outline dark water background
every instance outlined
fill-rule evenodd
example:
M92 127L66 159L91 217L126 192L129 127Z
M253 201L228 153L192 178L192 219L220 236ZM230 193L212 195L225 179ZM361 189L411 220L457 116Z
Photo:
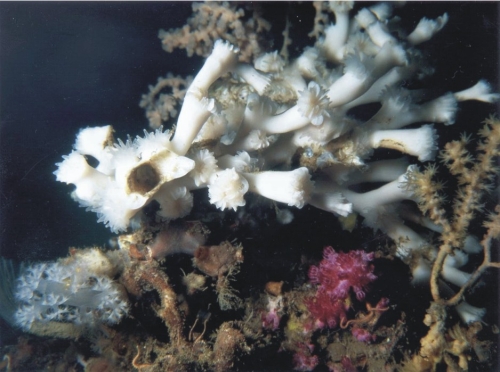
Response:
M157 34L160 28L168 29L182 26L191 13L190 3L52 2L46 3L24 2L0 2L0 256L19 261L38 261L52 259L66 254L69 246L105 245L112 234L101 224L97 224L95 214L86 212L69 198L71 187L56 181L52 173L63 155L69 154L76 134L81 127L112 124L117 138L140 135L148 123L138 104L141 96L157 78L169 72L182 75L195 74L203 63L201 58L188 59L182 49L169 54L162 50ZM448 25L433 39L423 46L436 69L434 76L410 87L432 87L436 94L465 89L484 77L500 92L498 73L499 27L499 3L447 3L410 3L395 12L404 19L408 30L412 29L423 15L433 19L446 11L451 16ZM281 47L281 35L287 15L292 23L291 36L297 48L291 51L295 55L312 42L306 35L311 30L314 13L311 4L263 3L265 17L272 21L277 50ZM496 111L495 106L474 102L461 103L455 126L447 127L437 125L441 143L445 143L465 131L475 133L483 119ZM333 235L321 237L321 241L338 239Z

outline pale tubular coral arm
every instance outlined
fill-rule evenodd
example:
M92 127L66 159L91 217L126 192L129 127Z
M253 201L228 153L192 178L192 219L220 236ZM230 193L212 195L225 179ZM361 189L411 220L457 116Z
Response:
M398 257L404 259L409 257L411 253L429 244L428 242L410 228L397 216L392 204L405 199L412 200L413 194L405 189L406 173L397 180L385 185L378 189L361 194L349 190L345 188L341 188L329 183L316 184L316 190L321 190L321 192L341 192L352 205L352 209L365 218L364 223L368 226L375 229L379 229L388 235L396 244L398 248L396 253Z
M383 15L380 13L376 14L377 10L381 10L382 8L377 9L375 8L372 10L366 8L359 11L355 18L360 27L365 29L373 43L381 48L386 42L397 43L396 39L390 34L383 23L379 21L379 15ZM386 13L391 11L386 9L382 12ZM388 14L384 14L384 16Z
M412 166L409 166L407 172L399 177L395 180L384 185L374 190L363 193L358 193L345 189L340 191L353 205L354 210L359 211L376 209L380 206L398 202L405 200L415 200L413 193L406 186L408 172L412 172L413 170Z
M393 98L389 98L383 103L381 108L370 120L365 123L366 130L375 129L396 129L404 127L413 123L422 122L428 122L443 123L446 125L450 125L454 123L456 114L458 108L455 96L451 93L448 93L431 101L418 105L407 103L401 103Z
M359 171L351 173L348 180L345 183L345 185L352 185L367 182L390 182L406 172L409 163L407 157L398 158L399 159L382 160L371 162L367 164L369 168L365 171Z
M75 151L73 151L70 155L62 157L64 158L63 162L55 164L59 167L54 173L58 181L67 183L68 184L73 184L77 187L71 196L85 206L95 206L102 197L102 193L109 183L109 177L93 168L89 165L83 155Z
M476 322L481 322L486 312L486 309L476 307L471 305L465 301L464 301L455 307L455 308L462 321L466 324L470 324Z
M322 43L322 47L328 60L335 62L339 62L343 60L343 52L345 44L349 35L349 11L352 7L352 2L346 5L337 3L333 3L332 7L335 15L335 25L331 25L326 28L324 41Z
M354 208L357 212L365 218L364 224L375 229L379 229L390 237L397 245L396 255L403 260L410 258L415 251L419 251L430 244L411 228L404 224L404 223L394 212L391 207L386 210L383 207L368 211L360 211ZM425 275L429 275L431 270L424 270ZM428 280L428 277L424 278L420 277L421 280ZM416 267L412 272L414 276ZM346 196L349 201L349 196Z
M442 234L443 232L443 227L435 223L429 218L420 214L418 214L402 205L398 209L399 215L404 219L420 225L432 231ZM462 247L463 251L469 254L475 254L480 253L483 249L479 240L476 236L472 235L467 235L465 239Z
M352 203L348 202L346 198L339 192L335 193L313 193L310 200L309 199L309 204L317 208L339 215L345 217L352 213Z
M293 206L301 208L309 201L313 187L309 172L305 166L291 171L267 171L255 173L244 173L245 178L249 181L249 190L267 198Z
M397 40L393 37L382 23L377 21L370 25L367 29L368 34L373 43L379 47L381 47L387 42L396 44Z
M236 53L238 49L229 44L218 40L215 44L212 54L208 57L203 66L194 79L185 97L178 119L176 131L171 143L171 149L180 155L184 155L188 150L199 131L210 115L215 109L215 100L206 98L209 87L220 77L231 70L236 63L237 59Z
M187 92L197 93L201 94L198 98L204 97L208 91L209 87L220 77L231 70L237 62L237 53L239 52L238 48L228 43L218 39L215 44L212 52L205 62L203 66L194 79Z
M468 325L474 322L481 322L486 312L485 308L479 308L472 305L465 301L463 301L454 307L463 322ZM440 279L439 283L439 288L446 297L450 298L452 297L457 293L445 282Z
M281 134L272 147L265 149L262 155L264 162L267 167L271 168L278 165L284 165L289 166L291 161L292 157L297 150L298 146L293 143L292 139L293 135L291 134Z
M282 114L266 117L260 121L256 121L252 123L245 122L245 126L249 126L255 129L259 129L271 134L277 134L291 132L306 126L312 121L303 115L302 116L301 110L297 104L283 113Z
M240 76L243 80L253 87L259 95L263 95L270 83L270 78L264 74L260 73L251 66L246 64L238 64L233 70L233 72Z
M466 284L470 278L472 274L466 273L454 267L444 264L440 275L447 281L451 283L460 287Z
M426 41L430 39L438 32L447 24L449 18L447 13L444 13L443 15L433 20L424 17L420 21L412 33L408 37L407 39L411 44L416 45Z
M491 103L498 101L500 98L500 93L491 93L491 86L484 80L480 80L477 84L467 89L454 93L455 98L459 101L472 100L477 100L482 102Z
M180 113L178 122L173 139L170 143L170 148L179 155L185 155L191 146L194 139L197 135L203 125L215 109L215 100L206 98L200 99L188 92L186 96Z
M404 65L407 61L405 53L401 47L388 42L382 48L376 56L371 60L363 64L357 59L353 58L346 63L346 73L329 87L327 95L330 101L330 108L337 107L342 105L359 97L366 92L375 81L385 74L392 68L399 65Z
M376 148L382 147L397 150L410 155L417 156L420 161L428 161L434 159L437 149L436 141L438 137L435 130L432 125L425 125L420 128L414 129L386 130L376 130L369 135L369 142L371 147Z
M347 103L340 108L344 111L346 111L354 107L369 103L378 102L380 99L381 93L389 86L395 86L399 82L410 77L416 69L416 65L410 64L412 65L394 67L373 83L373 84L367 91L357 98Z

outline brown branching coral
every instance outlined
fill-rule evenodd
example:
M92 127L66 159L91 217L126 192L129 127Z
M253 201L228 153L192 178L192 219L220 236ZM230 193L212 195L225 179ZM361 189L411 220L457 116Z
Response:
M240 49L239 61L250 62L264 51L261 49L263 32L270 30L271 24L260 16L258 9L254 9L251 17L245 17L245 10L234 3L224 2L208 2L206 3L192 3L193 15L189 20L187 24L181 28L169 31L160 30L159 37L162 41L162 46L168 52L172 52L176 48L186 49L188 56L196 55L207 57L213 49L214 42L218 39L226 40Z
M159 128L163 123L168 121L169 119L177 117L178 113L178 108L181 104L187 90L192 81L192 77L183 78L170 73L165 77L159 77L157 83L149 86L149 92L142 95L139 106L144 109L149 122L149 126L154 129Z
M432 180L436 169L432 166L422 173L415 173L410 183L419 199L422 211L428 215L434 223L442 228L441 244L432 264L430 285L433 302L423 322L430 327L428 334L422 339L419 355L414 358L414 363L422 371L434 370L439 363L443 361L454 371L455 363L462 371L467 369L467 353L470 348L457 341L465 331L458 325L447 331L448 307L464 304L464 295L471 290L488 268L500 268L500 262L493 261L491 249L494 241L500 237L500 209L498 205L483 224L486 232L480 244L483 252L483 261L470 275L466 274L457 292L453 293L443 282L443 275L448 257L464 254L469 227L476 214L483 211L482 198L485 193L492 189L493 181L498 171L494 163L500 152L500 121L493 117L486 120L484 126L479 133L481 139L478 143L475 156L465 147L470 141L470 137L462 136L461 140L449 142L441 153L441 158L451 174L457 178L458 189L450 214L448 218L442 197L438 194L443 185ZM466 323L473 323L481 318L471 313L469 318L465 318ZM458 362L453 361L452 355L458 358Z

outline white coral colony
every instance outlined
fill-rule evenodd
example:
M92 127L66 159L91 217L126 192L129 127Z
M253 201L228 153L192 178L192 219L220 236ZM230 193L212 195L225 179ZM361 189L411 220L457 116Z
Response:
M254 64L248 64L250 54L225 41L217 40L203 66L182 95L176 83L175 102L183 100L180 110L170 110L173 116L179 112L175 129L163 131L161 127L143 137L113 144L112 127L86 128L79 133L72 152L58 165L57 180L76 185L72 197L97 215L114 232L126 231L133 216L154 199L159 203L158 217L170 220L188 215L193 205L192 190L208 187L208 199L218 210L236 209L246 205L245 195L250 192L281 203L300 208L307 204L344 216L354 211L365 217L368 223L387 232L394 231L381 222L392 200L381 197L377 205L346 188L357 182L396 182L405 171L407 161L376 162L372 173L369 159L375 148L390 148L424 162L434 159L437 149L435 123L453 124L459 102L466 100L492 102L499 98L484 80L459 92L450 92L433 100L421 102L418 94L399 87L402 80L430 73L422 65L422 55L415 47L430 39L445 26L449 17L445 14L435 20L423 19L407 37L398 38L392 29L390 4L376 5L359 11L354 17L350 16L353 6L351 2L330 3L329 10L335 14L336 23L330 26L317 24L312 34L317 37L316 45L307 47L297 59L289 61L286 54L270 51L254 50ZM380 110L365 123L346 114L353 107L374 102L380 103ZM151 88L150 94L143 97L150 110L154 109L159 89ZM148 111L147 116L156 118L152 125L158 128L158 119L170 115L155 115ZM98 160L98 166L92 167L86 161L87 154ZM163 32L159 35L165 44L173 34ZM395 193L402 199L411 199L411 193ZM425 123L416 128L405 129L409 124ZM378 190L381 196L390 186ZM393 226L405 227L399 220ZM399 229L393 236L400 236Z

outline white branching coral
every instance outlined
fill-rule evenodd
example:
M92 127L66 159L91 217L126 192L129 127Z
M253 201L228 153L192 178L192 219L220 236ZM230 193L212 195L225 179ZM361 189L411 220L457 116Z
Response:
M185 48L189 55L196 54L207 58L198 73L186 79L169 74L159 80L140 101L155 131L113 145L112 127L88 128L78 134L74 149L58 166L57 180L76 185L72 198L93 212L116 233L128 229L133 218L152 201L160 217L168 220L187 216L193 206L192 190L208 187L208 201L220 210L237 209L246 206L245 193L250 192L280 203L301 208L307 204L347 218L355 212L363 217L366 225L381 230L397 243L396 255L407 262L430 243L404 223L404 219L424 223L402 207L402 200L418 201L419 195L409 186L416 167L407 168L410 163L432 161L437 153L438 124L452 125L455 121L460 103L466 100L493 102L500 98L483 79L472 87L458 92L447 92L438 97L401 87L403 82L432 73L418 47L436 35L449 21L446 13L434 20L422 19L409 35L399 32L392 4L378 4L354 13L353 3L315 3L314 45L306 47L296 59L289 59L286 51L265 50L260 38L270 26L255 12L251 18L234 3L193 4L194 15L183 29L159 32L164 49ZM370 157L379 147L407 154L409 158L370 162ZM371 103L379 104L379 110L368 120L361 120L349 114L359 107ZM461 283L467 278L456 265L444 265L445 275L450 282ZM429 260L416 257L412 271L419 277L430 276ZM358 183L380 183L368 193L353 192ZM91 167L84 156L91 156L99 162ZM438 224L426 223L426 228L439 232ZM170 125L165 132L160 125Z

